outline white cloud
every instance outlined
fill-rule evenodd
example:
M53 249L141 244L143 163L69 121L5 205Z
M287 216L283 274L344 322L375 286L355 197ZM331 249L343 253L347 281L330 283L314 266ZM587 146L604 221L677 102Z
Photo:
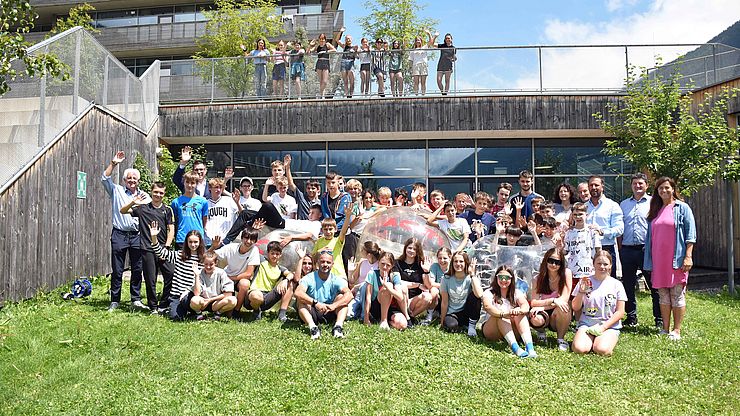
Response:
M734 23L740 16L740 3L736 0L654 0L647 11L613 19L595 22L572 21L555 19L547 21L543 33L543 44L583 44L598 45L704 43ZM543 85L547 88L609 88L621 85L625 74L625 48L591 48L587 49L543 49ZM680 55L696 48L694 47L642 47L628 49L630 63L639 66L652 66L655 55L660 55L666 63ZM622 7L633 0L607 0L607 7ZM517 85L531 85L533 76L522 76Z
M607 0L606 3L606 7L609 12L613 12L618 10L624 7L631 6L635 5L637 2L637 0Z

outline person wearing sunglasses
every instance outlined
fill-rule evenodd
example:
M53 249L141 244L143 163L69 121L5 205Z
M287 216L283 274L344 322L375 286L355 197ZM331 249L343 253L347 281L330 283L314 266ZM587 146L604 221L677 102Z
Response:
M509 345L513 353L520 358L535 358L537 355L534 349L527 316L530 308L525 294L519 290L515 288L515 275L513 269L507 265L501 265L496 269L495 278L491 282L491 287L484 292L482 298L483 308L488 316L482 327L482 332L485 339L492 341L497 341L503 338ZM525 344L525 349L520 348L514 330L518 333Z
M537 330L538 342L544 342L546 338L545 331L548 327L557 332L557 343L559 351L568 351L569 346L564 337L568 329L571 318L569 302L569 297L572 290L572 272L565 266L565 255L562 249L558 247L553 247L546 252L535 280L529 317L531 326Z
M612 255L603 249L597 253L594 259L595 272L593 276L582 278L573 290L572 306L574 310L582 310L572 345L572 350L579 354L586 354L592 351L597 354L608 356L612 354L617 343L622 325L621 320L625 313L626 293L622 283L618 280L611 276L612 264Z

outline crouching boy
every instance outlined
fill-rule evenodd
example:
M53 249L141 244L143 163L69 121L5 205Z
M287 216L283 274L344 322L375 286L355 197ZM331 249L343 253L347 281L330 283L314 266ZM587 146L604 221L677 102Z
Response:
M234 309L237 301L234 295L234 283L227 275L223 269L216 267L217 255L212 252L207 252L204 257L203 265L203 269L199 271L197 266L193 264L193 271L196 277L194 285L192 289L189 305L191 310L195 312L198 320L204 319L203 312L208 311L214 313L214 319L220 319L221 315Z
M286 268L279 264L283 249L278 241L273 241L267 244L267 259L261 263L249 290L248 299L251 306L254 311L254 319L259 320L262 316L262 312L271 308L280 300L280 308L278 316L278 321L285 322L287 319L286 312L293 295L296 283L293 280L293 274Z

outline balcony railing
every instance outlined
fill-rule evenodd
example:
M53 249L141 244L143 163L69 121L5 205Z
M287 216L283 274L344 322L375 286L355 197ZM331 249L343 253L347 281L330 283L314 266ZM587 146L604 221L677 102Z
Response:
M448 88L443 83L441 89L437 81L440 50L435 48L425 49L428 74L423 81L426 95L525 94L566 93L623 93L625 80L631 66L649 68L650 77L659 74L666 77L677 70L681 75L680 82L683 89L699 88L740 77L740 49L721 44L663 44L659 45L580 45L558 46L517 46L456 48L454 65ZM183 60L163 62L160 89L162 103L322 98L347 98L341 72L343 52L329 53L330 71L329 81L321 95L318 76L314 70L317 60L317 54L304 54L305 74L299 95L296 82L289 80L290 66L286 66L286 76L282 88L271 80L276 64L268 59L264 89L260 77L255 77L254 59L241 57L197 60ZM361 88L362 77L359 57L353 60L353 97L394 97L390 87L388 62L393 59L399 59L402 77L395 95L410 96L422 95L422 88L415 87L408 50L375 53L383 55L384 87L380 89L372 64L369 73L370 91L366 93ZM660 57L667 64L655 65L656 57Z
M185 48L192 50L196 50L196 39L206 34L206 22L202 21L190 22L165 23L146 25L100 28L100 32L94 35L102 45L114 52L150 49L162 49ZM308 38L317 38L320 33L327 33L328 35L339 30L344 24L344 12L340 10L317 14L299 14L283 17L283 24L285 33L271 40L286 39L294 39L297 27L305 27ZM24 36L29 43L40 42L46 36L47 32L34 32Z
M29 54L48 53L56 55L69 69L70 78L66 80L45 77L37 78L18 78L10 83L11 90L0 98L0 164L4 167L0 172L0 192L38 155L94 103L104 107L147 133L158 119L158 103L159 61L155 62L140 78L136 77L91 35L80 27L76 27L55 36L28 49ZM15 60L11 64L14 69L23 70L23 62Z

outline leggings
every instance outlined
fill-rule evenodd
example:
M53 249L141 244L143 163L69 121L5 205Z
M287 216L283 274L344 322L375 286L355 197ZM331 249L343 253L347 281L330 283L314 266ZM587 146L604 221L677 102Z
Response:
M471 321L477 322L480 316L481 306L481 302L480 298L476 297L471 288L468 294L463 310L455 313L450 313L445 316L444 323L445 328L452 330L460 328L467 328L468 323Z

